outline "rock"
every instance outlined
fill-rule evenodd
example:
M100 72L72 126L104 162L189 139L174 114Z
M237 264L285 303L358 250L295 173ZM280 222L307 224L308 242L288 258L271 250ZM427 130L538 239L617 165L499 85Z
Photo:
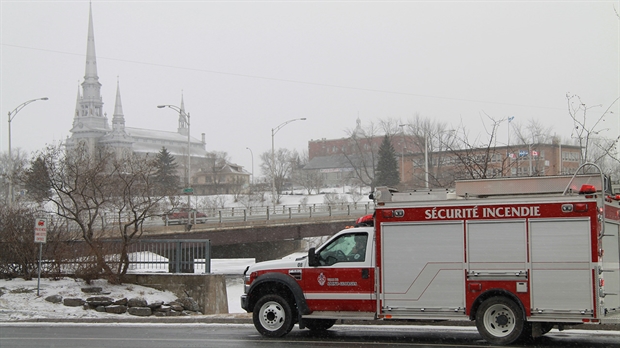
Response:
M162 306L164 302L162 301L154 301L156 302L149 303L147 306L152 309L154 309L158 308Z
M104 306L108 306L114 303L114 299L109 297L103 296L94 296L96 297L91 297L86 299L86 302L94 308L101 305Z
M123 298L118 300L117 300L112 303L112 304L117 305L126 305L128 304L128 300L127 298Z
M96 294L101 293L102 289L101 287L97 287L93 286L94 287L87 287L81 288L81 291L85 293L94 294Z
M127 310L128 313L132 315L139 316L149 316L153 313L152 312L151 308L147 307L129 307Z
M173 310L169 312L167 316L180 316L182 312L183 311L179 311Z
M58 303L62 302L62 297L63 296L55 294L57 295L52 295L45 298L45 301L53 303Z
M123 305L110 305L105 307L105 311L108 313L121 314L126 312L127 311L127 307Z
M141 298L132 298L128 300L127 305L129 307L147 307L147 302L145 299Z
M185 310L192 311L199 311L200 309L199 305L198 305L197 301L190 297L186 297L184 298L180 298L175 301L181 304Z
M182 312L184 309L182 305L177 304L174 304L170 305L171 310L179 312Z
M97 312L106 312L106 307L104 306L97 306L96 309Z
M63 304L66 306L77 307L81 306L85 303L83 299L79 298L66 298L64 299L63 300Z
M153 314L158 317L168 316L168 312L164 312L158 311Z
M171 311L172 310L170 306L163 306L156 308L155 311L158 312L167 313Z

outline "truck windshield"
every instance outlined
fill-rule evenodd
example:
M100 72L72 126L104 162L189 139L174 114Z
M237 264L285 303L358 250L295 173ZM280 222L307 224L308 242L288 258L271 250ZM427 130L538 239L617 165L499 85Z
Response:
M367 240L368 238L368 233L352 233L343 235L332 241L324 248L319 253L319 263L324 266L329 266L341 262L361 262L365 261Z

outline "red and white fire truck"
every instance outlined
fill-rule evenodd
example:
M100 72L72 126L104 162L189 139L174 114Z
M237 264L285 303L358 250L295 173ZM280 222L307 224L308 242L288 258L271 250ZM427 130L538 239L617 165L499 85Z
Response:
M482 338L493 344L509 344L519 339L541 336L557 325L559 329L568 324L620 323L620 265L619 248L620 206L617 197L605 193L605 181L603 175L578 175L574 176L490 179L457 182L453 191L395 192L384 187L376 189L373 196L375 202L374 227L345 228L319 247L309 249L308 255L294 260L280 260L257 263L245 271L245 294L241 297L242 307L253 314L254 325L262 335L274 337L286 335L297 322L302 329L327 330L339 319L372 320L457 320L474 321Z

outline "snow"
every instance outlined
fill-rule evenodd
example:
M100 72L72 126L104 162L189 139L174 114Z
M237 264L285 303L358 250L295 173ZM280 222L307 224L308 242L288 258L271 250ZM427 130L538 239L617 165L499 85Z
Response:
M89 285L82 280L69 278L64 278L59 280L41 279L39 291L41 296L37 296L37 278L31 280L15 279L10 280L0 279L0 321L5 321L47 318L91 318L110 317L110 313L102 313L92 310L84 310L80 307L70 307L45 301L46 297L53 295L60 295L64 298L76 297L85 298L91 296L80 291L82 287L91 286L99 286L103 288L103 292L110 292L108 296L115 299L141 297L149 302L158 301L170 302L178 297L169 291L160 291L155 289L132 284L112 285L104 280L95 280ZM242 275L246 267L254 263L254 259L243 258L239 259L211 259L211 273L226 275L226 283L229 313L245 313L240 304L240 297L243 293L243 284ZM321 190L321 194L307 195L304 189L296 189L283 194L280 199L280 205L315 204L325 204L325 193L335 193L343 200L354 202L349 192L360 188L346 187L326 188ZM147 255L143 252L130 254L130 259L137 260L160 261L160 264L134 265L128 273L167 273L168 260L157 254ZM218 197L228 207L243 207L240 202L234 202L234 195L222 195ZM329 236L306 238L306 245L310 247L319 245L327 240ZM363 195L359 202L364 203L369 201L368 196L370 189L366 187L362 189ZM204 273L204 265L199 264L201 260L196 260L195 273ZM295 258L305 255L305 251L289 255L285 258ZM264 204L270 204L268 196ZM204 197L200 198L195 200L202 200L205 205Z
M104 280L93 280L90 285L79 279L65 278L58 280L53 280L46 278L40 279L39 296L37 296L37 279L27 280L18 278L10 280L4 279L0 281L0 321L7 321L46 318L97 318L110 317L110 313L102 313L92 310L85 310L80 307L69 307L59 303L55 304L44 300L47 296L59 295L65 298L77 297L84 298L92 296L82 292L81 288L89 286L101 286L103 292L109 292L108 296L115 299L140 297L145 299L149 302L160 301L169 302L174 300L178 297L169 291L162 291L138 285L130 284L113 285ZM229 313L245 313L240 304L240 297L243 293L243 287L242 274L247 266L254 263L254 259L245 258L241 259L213 259L211 265L213 274L226 274L226 283Z

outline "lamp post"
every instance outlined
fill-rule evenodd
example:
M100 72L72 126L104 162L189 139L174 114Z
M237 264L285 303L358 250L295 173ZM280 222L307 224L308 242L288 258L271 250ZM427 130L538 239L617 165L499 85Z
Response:
M19 111L29 104L36 101L43 100L49 100L48 96L40 98L29 100L23 103L18 106L13 110L8 113L8 139L9 161L9 171L10 175L9 180L9 206L12 206L14 198L13 187L13 163L12 158L11 135L11 123L13 119Z
M428 152L428 136L425 132L424 138L425 150L424 148L425 164L425 185L426 189L429 189L429 175Z
M398 125L401 129L401 138L402 142L401 149L401 183L404 182L404 153L406 148L404 136L404 127L407 125L403 124Z
M186 117L187 121L187 180L187 186L184 190L185 193L187 193L188 217L188 225L190 225L189 212L191 208L191 204L190 195L192 193L191 184L191 172L190 149L190 117L189 113L185 113L185 111L179 107L172 105L158 105L157 108L163 108L167 107L172 109L178 112L182 115Z
M276 196L275 173L275 156L274 137L277 132L286 125L292 122L300 120L304 121L307 118L298 118L296 119L292 119L284 122L279 125L271 130L271 146L272 144L271 153L271 161L272 191L272 197L274 212L275 214L276 200Z
M250 151L251 155L252 170L251 175L251 185L253 185L253 177L254 167L253 154L252 150L248 147L245 148L248 149Z

